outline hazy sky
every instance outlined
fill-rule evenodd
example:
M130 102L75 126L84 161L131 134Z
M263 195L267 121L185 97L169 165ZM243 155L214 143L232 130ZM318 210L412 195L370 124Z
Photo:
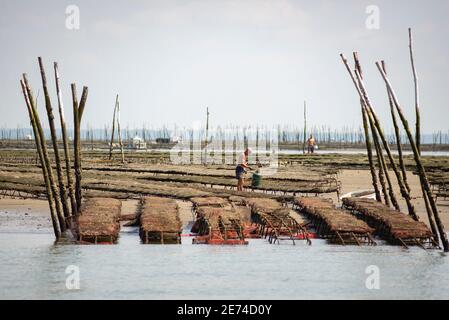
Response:
M378 112L383 117L385 127L390 127L385 87L374 64L376 60L385 59L400 101L408 111L409 119L413 120L413 81L409 62L407 27L413 27L417 70L420 76L423 131L448 130L449 85L449 1L392 1L328 0L290 1L286 0L120 1L34 1L0 0L0 93L0 126L29 125L19 82L21 73L28 72L34 91L42 90L38 72L37 55L44 58L54 104L56 108L52 61L59 61L67 119L71 121L70 83L77 82L79 94L83 85L89 86L89 96L84 118L84 125L102 127L111 121L116 92L120 95L122 126L176 124L189 126L196 121L204 121L205 106L210 107L212 124L297 124L302 123L302 102L307 99L310 125L329 125L335 128L360 125L359 100L339 56L342 51L349 57L354 50L359 51L369 92ZM71 30L66 27L67 5L77 5L80 11L80 30ZM366 7L375 4L380 10L380 29L368 29ZM39 104L40 110L44 110L41 92Z

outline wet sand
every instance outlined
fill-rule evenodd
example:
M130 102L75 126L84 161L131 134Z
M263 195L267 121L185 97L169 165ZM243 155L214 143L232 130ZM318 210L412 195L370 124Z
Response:
M53 232L49 212L48 203L46 200L24 199L1 198L0 201L0 232Z
M342 195L349 192L360 190L364 190L373 189L372 184L371 175L369 170L344 170L338 175L342 185ZM420 182L418 176L408 172L407 177L412 192L411 193L413 203L420 218L420 220L428 224L428 220L424 201L422 195ZM449 229L449 201L438 200L437 204L440 212L440 217L444 224L446 231ZM389 173L393 184L395 193L400 205L402 212L407 213L407 207L405 202L400 195L399 187L396 182L396 178L393 171ZM334 201L336 201L336 197L334 196Z

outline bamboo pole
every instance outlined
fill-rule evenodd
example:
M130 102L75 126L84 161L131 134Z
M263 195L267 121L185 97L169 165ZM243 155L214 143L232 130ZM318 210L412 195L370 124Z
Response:
M409 48L410 58L413 75L414 82L415 104L416 121L415 126L416 145L418 151L420 155L421 153L421 145L420 122L420 118L419 95L419 89L418 78L414 62L413 43L412 31L410 27L408 30L409 36Z
M117 97L117 124L118 136L118 140L121 152L121 159L123 165L125 162L123 146L121 133L120 116L120 104L118 98L118 94Z
M384 80L387 86L407 135L412 149L418 172L421 181L422 187L426 192L435 220L438 229L439 235L445 251L449 253L449 245L446 233L445 232L444 226L440 218L437 206L433 196L433 194L429 184L424 166L422 165L420 153L412 135L409 127L408 122L403 113L395 93L389 80L387 76L383 71L381 66L379 62L376 62L376 65Z
M112 128L111 138L110 145L109 160L112 160L113 144L115 131L116 115L118 100L118 96L117 94L113 113Z
M55 160L56 164L56 170L60 193L60 197L64 215L66 218L70 216L70 213L67 201L67 195L60 158L56 129L55 127L53 111L47 85L47 81L43 64L41 56L38 59L42 81L43 91L44 91L45 103L46 110L49 123L50 131L53 147Z
M47 168L45 162L42 149L42 145L36 123L36 119L33 113L32 103L31 102L24 83L23 80L20 80L22 90L25 100L28 112L34 135L36 147L40 162L44 178L47 196L47 200L49 204L51 220L54 233L57 240L61 237L57 216L55 210L55 204L51 189L50 181L49 181Z
M407 205L409 214L417 221L419 220L414 207L411 201L410 195L406 189L403 182L401 173L397 168L389 146L386 140L381 127L378 119L372 107L363 82L357 70L355 70L355 77L350 68L346 58L341 54L342 61L345 65L350 76L356 89L366 108L368 117L374 124L379 134L379 136L386 151L392 168L397 178L401 194L405 200Z
M33 96L31 88L28 81L27 75L23 73L23 78L29 99L32 110L33 117L35 121L41 144L44 161L53 199L55 204L56 214L58 218L60 232L64 232L67 228L66 223L63 212L59 191L55 182L54 178L53 171L49 157L44 133L37 110L36 104Z
M62 95L60 88L59 80L60 80L57 62L54 62L54 67L56 88L58 100L58 106L60 118L61 128L63 141L65 160L66 175L68 187L68 192L70 200L71 208L71 215L75 215L77 211L76 206L76 201L73 186L73 179L71 171L70 158L70 153L68 143L68 137L65 119Z

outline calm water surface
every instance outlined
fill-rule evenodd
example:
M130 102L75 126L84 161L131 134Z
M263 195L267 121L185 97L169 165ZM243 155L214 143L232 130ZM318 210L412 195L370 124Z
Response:
M416 247L409 250L383 245L375 247L338 246L326 244L323 240L314 240L311 247L303 243L293 246L289 242L279 245L270 245L264 240L251 240L248 246L221 246L191 245L191 237L183 238L183 245L141 245L136 230L124 229L118 245L53 245L53 235L46 233L0 233L0 299L172 299L176 298L197 299L316 299L320 298L341 299L414 299L449 298L449 257L438 251L425 251ZM77 265L80 269L80 290L67 290L65 284L67 275L64 271L68 265ZM365 287L367 275L365 271L368 265L377 265L380 271L380 290L370 290Z

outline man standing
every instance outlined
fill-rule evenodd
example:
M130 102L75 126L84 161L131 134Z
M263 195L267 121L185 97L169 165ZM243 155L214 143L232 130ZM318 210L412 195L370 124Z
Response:
M238 181L237 186L237 191L243 191L244 182L244 178L243 176L247 171L247 169L251 170L251 169L248 165L248 158L252 151L251 148L247 148L244 152L239 155L237 161L236 173L236 177Z
M308 153L312 153L313 154L315 150L316 145L316 141L314 137L312 136L314 135L310 135L309 139L307 140L308 152Z

